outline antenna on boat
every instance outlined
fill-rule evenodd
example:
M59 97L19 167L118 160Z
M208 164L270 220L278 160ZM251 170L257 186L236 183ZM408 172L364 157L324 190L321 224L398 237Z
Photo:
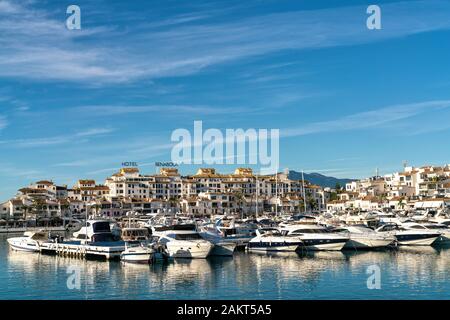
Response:
M88 212L88 206L90 205L86 204L85 222L85 239L87 242L88 233L87 228Z
M277 217L278 215L278 183L277 185L278 181L278 167L277 170L275 174L275 188L276 186L275 191L276 198L275 205L275 213Z
M302 189L303 193L304 209L304 213L306 213L306 196L305 189L304 176L304 172L302 169Z
M258 216L258 179L257 175L255 175L256 183L256 219Z

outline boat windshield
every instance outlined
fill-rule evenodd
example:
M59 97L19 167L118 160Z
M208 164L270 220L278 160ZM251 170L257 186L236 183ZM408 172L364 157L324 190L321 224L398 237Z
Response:
M180 234L176 233L178 234L169 234L168 237L178 240L201 240L202 238L198 233L194 233Z
M441 224L432 224L430 225L426 225L426 228L429 229L443 229L447 230L448 228L448 226Z
M103 222L97 222L93 223L93 229L94 233L101 232L110 232L110 227L109 222L105 221L101 221Z
M92 237L92 242L110 242L114 241L114 238L112 234L110 233L101 233L99 234L94 234Z
M291 234L297 234L314 233L330 233L330 231L326 229L316 228L313 228L309 229L298 229L291 232Z
M131 247L135 248L133 247L139 247L145 245L139 241L127 241L126 243L127 247L131 248Z
M271 229L269 230L261 230L261 233L263 237L277 236L281 236L282 234L281 232L275 229Z

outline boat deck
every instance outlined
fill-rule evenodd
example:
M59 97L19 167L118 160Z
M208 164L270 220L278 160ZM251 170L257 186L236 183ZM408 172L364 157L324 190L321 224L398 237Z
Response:
M66 242L56 243L45 242L41 244L40 249L40 253L52 254L56 254L66 256L78 257L80 258L97 257L104 258L108 260L116 259L120 259L120 255L125 249L125 242L121 241L113 242L101 242L97 243L83 244L79 241L64 241Z

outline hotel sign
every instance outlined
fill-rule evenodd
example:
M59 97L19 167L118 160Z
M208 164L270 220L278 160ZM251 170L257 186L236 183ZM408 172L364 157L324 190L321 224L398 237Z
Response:
M178 166L178 164L173 162L155 162L155 166L158 167L174 167Z
M122 162L122 166L125 167L137 167L138 165L138 163L136 162Z

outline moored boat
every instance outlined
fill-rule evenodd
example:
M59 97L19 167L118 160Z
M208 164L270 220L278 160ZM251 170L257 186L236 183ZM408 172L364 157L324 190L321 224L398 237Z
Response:
M301 244L299 248L303 248L307 250L318 251L322 250L333 251L338 251L342 250L346 243L349 239L348 236L341 235L333 233L325 227L319 225L311 224L284 224L280 225L280 230L283 234L291 236L297 236L301 240Z
M441 234L435 231L429 230L419 224L415 223L404 223L400 225L394 223L390 223L380 227L375 230L379 233L394 235L398 244L401 245L411 245L418 246L423 245L428 246L433 244Z
M247 246L247 251L292 251L296 251L298 247L303 243L300 238L296 236L283 236L279 230L275 229L267 229L265 230L257 230L257 236L250 240Z
M160 243L166 246L170 258L206 258L210 253L214 246L211 242L203 239L197 231L195 224L184 224L180 225L162 226L152 228L152 235L158 237Z
M18 251L35 252L40 252L40 248L42 243L50 241L49 233L44 231L38 231L36 232L26 231L23 236L19 237L8 238L7 241L11 249Z

